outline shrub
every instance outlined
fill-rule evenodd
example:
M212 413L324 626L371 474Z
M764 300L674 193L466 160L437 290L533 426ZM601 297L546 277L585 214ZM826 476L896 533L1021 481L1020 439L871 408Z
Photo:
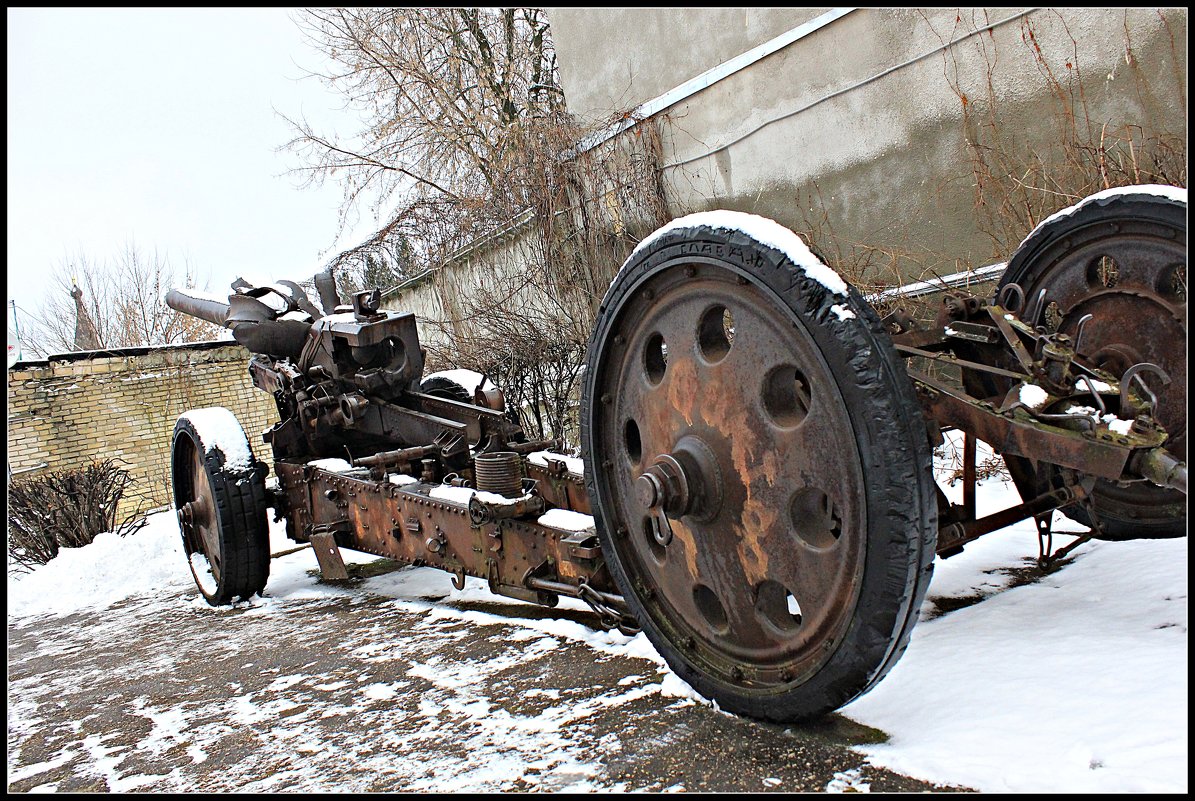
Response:
M112 459L96 460L86 467L56 471L37 477L12 481L9 486L8 556L10 568L27 571L38 565L44 565L57 555L61 548L81 547L92 542L98 534L111 531L123 537L145 525L140 505L117 524L117 506L132 481L128 472L118 467Z

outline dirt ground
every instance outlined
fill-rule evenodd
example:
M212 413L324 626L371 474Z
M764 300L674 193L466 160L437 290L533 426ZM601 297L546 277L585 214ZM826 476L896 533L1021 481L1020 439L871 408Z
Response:
M851 745L881 741L885 735L836 715L813 726L778 726L737 718L683 696L663 692L657 663L528 626L528 621L597 628L589 613L500 603L474 604L445 596L414 605L368 591L359 577L340 595L289 596L283 603L211 610L191 591L175 589L151 600L130 600L102 612L8 621L8 788L10 792L325 791L821 791L825 790L920 791L946 789L871 767Z

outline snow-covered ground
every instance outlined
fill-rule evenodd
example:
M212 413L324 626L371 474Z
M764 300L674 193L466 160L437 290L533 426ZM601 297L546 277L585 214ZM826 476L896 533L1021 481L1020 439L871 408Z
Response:
M845 715L891 734L889 743L865 748L870 762L915 777L973 787L986 792L1185 792L1188 786L1187 603L1187 539L1086 543L1075 550L1073 563L1033 583L1008 589L1008 568L1026 567L1037 555L1037 538L1031 523L1022 523L969 544L961 555L936 562L934 579L907 653L877 688L841 710ZM989 479L978 494L978 514L992 513L1020 501L1011 483ZM936 618L935 599L978 595L991 597ZM1084 528L1055 513L1055 529L1080 531ZM1056 548L1073 541L1072 537L1055 536Z
M1029 566L1038 554L1034 528L1025 522L977 541L957 557L940 561L911 644L901 661L873 691L842 709L842 714L890 734L886 744L857 747L870 763L928 781L999 792L1186 792L1187 784L1187 539L1084 544L1065 568L1032 583L1011 587L1010 570ZM87 548L63 551L53 562L25 576L8 578L9 627L36 626L36 617L105 608L128 598L194 591L171 513L158 513L142 531L123 539L103 534ZM511 618L427 599L448 594L449 575L429 569L409 569L372 578L354 589L317 584L311 554L301 552L274 560L266 598L254 599L254 615L284 615L288 604L315 598L366 592L392 598L403 611L480 626L512 623ZM645 638L595 631L571 620L528 618L526 629L582 645L595 653L647 657L659 665L659 684L637 691L692 698L695 694L669 671ZM1015 489L997 478L984 482L979 495L980 515L1016 503ZM453 599L493 600L483 583L472 579ZM866 789L845 774L828 790ZM290 545L277 525L272 532L276 552ZM982 601L958 608L945 599L985 596ZM1056 528L1078 530L1072 522L1057 517ZM348 561L371 561L373 557L345 552ZM378 685L373 694L394 693L394 688ZM476 714L490 714L483 703Z

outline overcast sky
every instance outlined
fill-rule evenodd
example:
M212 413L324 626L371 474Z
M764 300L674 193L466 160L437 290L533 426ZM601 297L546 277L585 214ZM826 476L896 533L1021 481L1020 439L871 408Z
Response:
M307 278L323 265L323 255L367 232L370 220L357 225L357 230L336 241L340 187L299 188L299 179L286 172L301 163L295 154L279 150L293 134L275 110L291 116L304 115L320 129L353 132L356 118L318 79L301 77L324 63L320 54L304 41L288 10L176 10L8 9L8 297L21 310L35 311L50 287L49 274L53 266L78 253L99 261L115 256L127 241L168 254L176 265L188 259L213 290L225 289L239 273L265 278Z

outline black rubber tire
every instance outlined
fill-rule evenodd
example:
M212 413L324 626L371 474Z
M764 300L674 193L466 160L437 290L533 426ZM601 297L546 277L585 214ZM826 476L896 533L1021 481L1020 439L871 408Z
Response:
M195 497L194 480L198 454L214 508L211 518L221 566L219 575L197 576L193 553L202 552L210 565L212 561L201 542L194 542L181 525L185 553L197 586L208 603L214 606L226 605L238 599L247 599L263 591L269 578L270 552L265 481L268 466L256 460L247 468L235 469L225 466L225 455L219 447L203 444L215 440L211 433L201 430L190 417L181 416L173 431L171 459L173 492L176 512Z
M433 374L421 382L420 391L425 394L473 405L477 404L473 390L453 379L446 376ZM517 425L520 424L518 410L512 407L507 407L502 412L506 420ZM526 441L526 437L521 430L509 441L514 442Z
M581 409L582 450L586 457L586 483L607 567L646 635L676 673L699 692L733 713L778 723L811 719L838 708L875 686L904 653L932 576L937 530L937 511L931 467L931 450L921 410L902 363L875 313L852 286L845 297L830 292L783 252L736 229L694 224L666 231L635 252L622 267L605 296L589 343ZM669 640L660 621L653 619L622 558L603 500L608 491L606 466L613 456L594 452L604 422L595 389L603 383L603 354L618 324L620 308L649 279L667 270L680 270L695 258L733 272L762 290L791 321L809 331L833 373L853 426L866 495L863 570L843 638L825 643L827 655L811 677L762 691L729 682L690 660L679 643ZM856 319L842 319L832 306L852 313Z
M999 283L1000 289L1011 283L1020 284L1027 299L1034 297L1036 287L1049 282L1051 267L1081 247L1089 248L1103 237L1114 237L1127 232L1160 238L1166 229L1181 229L1185 247L1186 204L1153 192L1119 194L1081 202L1075 211L1057 218L1035 229L1014 252ZM1121 489L1100 479L1093 492L1093 500L1101 528L1094 528L1092 534L1097 539L1119 540L1169 538L1186 536L1186 498L1183 492L1136 484L1132 490ZM1006 456L1005 461L1019 491L1026 497L1041 494L1057 484L1057 471L1019 456ZM1062 513L1085 526L1092 527L1094 522L1083 504L1062 509ZM1163 347L1186 347L1185 321L1178 342L1167 341ZM1182 435L1184 446L1180 458L1185 458L1185 428ZM1129 498L1129 492L1139 496L1139 503ZM1185 363L1185 352L1179 362Z
M474 400L473 391L456 381L445 376L438 376L434 375L423 380L420 387L420 391L426 394L464 403L473 404Z

